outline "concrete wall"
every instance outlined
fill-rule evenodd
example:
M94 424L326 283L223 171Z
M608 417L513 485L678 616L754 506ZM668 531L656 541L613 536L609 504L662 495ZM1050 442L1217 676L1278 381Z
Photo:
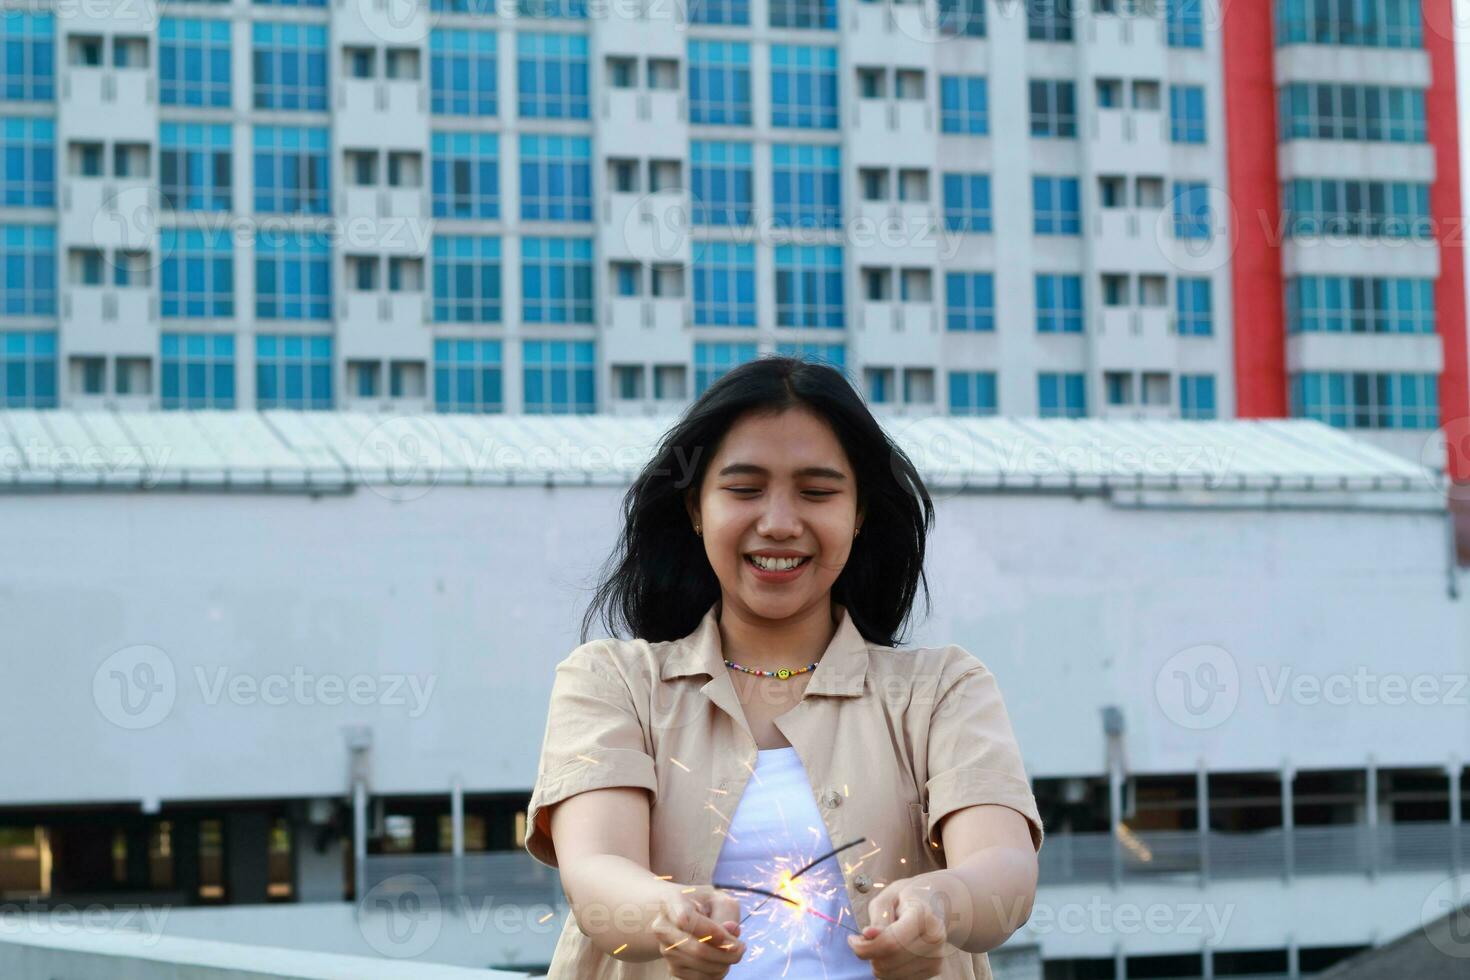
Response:
M373 793L446 792L457 774L467 792L531 790L554 665L577 643L576 626L597 567L612 546L620 489L437 487L400 502L366 488L345 496L142 493L0 495L0 622L7 684L0 686L0 742L13 746L0 773L0 804L339 795L347 787L346 725L371 727ZM910 645L958 642L996 670L1033 777L1103 772L1101 706L1122 707L1130 772L1175 772L1211 769L1342 767L1435 764L1470 753L1470 715L1453 679L1470 671L1465 615L1443 518L1435 515L1121 509L1095 497L963 495L942 498L928 566L934 615L919 621ZM1407 694L1388 675L1421 685Z

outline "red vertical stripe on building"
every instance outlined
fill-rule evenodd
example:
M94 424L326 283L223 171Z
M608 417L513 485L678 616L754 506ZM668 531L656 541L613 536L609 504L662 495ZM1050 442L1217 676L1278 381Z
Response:
M1433 148L1437 176L1431 188L1430 203L1440 250L1440 275L1435 289L1437 328L1443 347L1444 367L1439 382L1440 423L1447 435L1457 443L1464 437L1470 408L1470 367L1466 350L1465 237L1467 232L1462 207L1454 32L1453 0L1423 0L1423 45L1430 59L1431 81L1425 100L1428 136ZM1450 477L1457 481L1470 480L1470 462L1464 445L1450 446L1447 463Z
M1238 417L1280 417L1287 414L1280 195L1277 156L1277 98L1274 71L1274 2L1258 1L1223 5L1223 67L1228 193L1233 209L1229 217L1233 247L1231 269L1236 407Z

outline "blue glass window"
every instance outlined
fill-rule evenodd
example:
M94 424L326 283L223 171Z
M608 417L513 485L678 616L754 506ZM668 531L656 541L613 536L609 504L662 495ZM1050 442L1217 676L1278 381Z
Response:
M491 236L462 236L436 235L433 241L433 319L438 322L500 322L502 317L501 251L499 238Z
M1416 87L1323 83L1293 82L1279 87L1280 140L1287 141L1295 139L1358 140L1374 142L1427 143L1428 137L1424 89Z
M577 238L542 238L528 237L522 239L522 320L528 323L593 323L593 291L592 240Z
M500 194L498 160L498 135L493 133L451 132L434 132L431 137L432 157L432 216L472 219L497 219L500 215Z
M258 231L255 243L256 297L255 316L265 319L326 319L331 317L332 292L331 281L332 254L329 241L325 235L306 232L288 232L273 229Z
M57 273L56 228L50 225L22 224L0 224L0 265L4 271L3 291L0 295L0 314L11 316L54 316L57 309Z
M235 405L235 338L228 334L182 333L165 332L160 335L160 402L163 409L233 409Z
M1177 333L1186 336L1208 336L1213 334L1211 279L1204 277L1189 277L1181 276L1176 279L1176 301Z
M519 116L526 118L569 119L588 119L589 111L588 38L583 35L519 33L517 37L519 106Z
M301 110L326 110L328 106L327 75L327 34L325 26L314 24L255 22L252 26L254 80L253 85L253 106L258 109Z
M0 85L0 99L7 101L49 101L55 99L55 17L49 13L25 13L11 8L0 19Z
M1174 236L1181 239L1210 239L1213 233L1208 184L1202 181L1174 181Z
M0 331L0 408L55 408L58 404L57 383L58 373L57 335L55 331Z
M254 152L255 210L259 212L327 214L331 211L329 173L329 130L324 127L293 127L255 126L254 131Z
M948 372L949 413L956 416L992 416L998 413L997 377L994 371L975 371L971 372Z
M526 220L549 221L590 221L592 217L591 150L590 140L585 137L521 134L520 139L520 179L521 219Z
M502 342L498 340L470 339L436 339L434 343L434 393L436 410L443 412L498 413L504 411Z
M698 326L755 326L757 307L754 246L719 242L698 242L694 244L693 275L694 322Z
M435 114L467 116L495 116L498 111L497 61L497 37L494 31L470 30L433 30L430 35L431 75L431 112Z
M771 146L773 190L773 223L779 227L820 228L839 228L842 221L840 190L841 184L839 147L804 144L775 144Z
M1285 183L1282 192L1287 234L1293 236L1325 234L1393 238L1430 238L1433 232L1428 183L1372 180L1299 178Z
M1278 45L1298 43L1418 49L1422 47L1422 27L1421 0L1355 0L1330 3L1323 0L1276 0L1277 28L1275 34Z
M750 225L753 215L753 186L752 145L744 143L692 141L690 150L692 214L692 224L717 226Z
M749 0L688 0L688 19L690 24L744 26L750 24L750 11Z
M159 104L170 105L227 108L231 105L231 47L230 22L225 20L187 20L163 17L159 25Z
M1215 376L1208 374L1179 374L1180 394L1180 417L1186 419L1216 419Z
M1030 134L1036 137L1074 138L1077 134L1077 120L1075 90L1075 83L1068 80L1044 79L1033 79L1028 84L1029 100Z
M518 17L525 18L558 19L586 19L588 15L588 0L516 0L516 13Z
M1080 333L1083 329L1083 300L1081 276L1068 274L1042 273L1035 276L1036 330L1041 333L1054 332Z
M946 76L940 78L941 116L941 131L945 133L972 135L986 135L988 131L988 88L985 76Z
M769 0L769 23L771 27L780 28L821 29L835 29L837 25L837 0Z
M232 133L229 124L209 124L162 122L160 128L160 186L162 207L183 211L229 211L231 207L232 185Z
M1203 48L1203 23L1201 0L1167 0L1166 13L1166 35L1168 45L1172 47L1191 48Z
M785 327L822 328L840 328L845 324L842 251L840 246L806 246L784 245L775 249L776 280L775 289L777 326Z
M1179 143L1202 144L1206 142L1205 93L1203 86L1191 85L1171 85L1169 90L1170 110L1170 137L1173 142Z
M1434 279L1349 276L1302 276L1289 278L1285 285L1288 332L1385 333L1409 333L1432 334L1436 332L1435 283Z
M837 48L831 47L771 45L771 76L772 126L779 128L803 128L836 129L838 125L838 101Z
M995 327L994 280L993 274L986 272L946 272L946 329L953 331L993 331Z
M1040 372L1038 376L1038 413L1040 417L1062 417L1073 418L1086 416L1085 376L1081 373Z
M691 124L750 126L752 121L750 49L749 44L730 42L698 41L690 40L688 47L689 116Z
M945 225L948 230L975 233L992 231L992 218L989 174L978 173L945 173L943 179Z
M234 315L233 290L233 252L231 236L226 230L180 229L165 227L160 229L161 269L161 315L165 318L228 318Z
M594 341L523 340L523 380L524 410L526 414L590 414L596 411L595 383L596 363Z
M938 0L938 28L941 35L960 37L980 38L986 36L985 0Z
M1034 233L1039 234L1080 234L1080 199L1079 180L1073 177L1033 176Z
M0 119L0 161L4 162L0 175L0 203L12 207L54 207L56 202L55 121L43 118L10 117Z
M1294 417L1312 418L1338 428L1359 429L1433 429L1439 425L1438 375L1431 373L1369 372L1300 372L1289 376L1290 414Z
M256 406L260 409L284 408L293 409L329 409L333 407L333 374L332 337L327 335L263 334L256 336Z
M756 343L714 342L696 342L694 346L695 398L702 396L712 383L738 365L755 360L757 356L757 347Z
M1033 40L1059 42L1070 42L1074 40L1074 7L1080 7L1080 0L1029 0L1026 4L1028 39Z

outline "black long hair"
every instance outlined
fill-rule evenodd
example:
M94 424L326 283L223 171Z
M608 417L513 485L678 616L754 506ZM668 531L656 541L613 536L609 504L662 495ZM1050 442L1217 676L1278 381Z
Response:
M582 624L582 642L588 641L593 623L600 617L610 636L629 635L652 642L681 638L691 633L722 592L699 536L693 532L685 502L690 491L697 492L725 434L746 413L775 414L800 406L829 423L855 471L859 510L863 515L862 532L853 539L850 557L831 589L833 600L844 605L865 640L896 647L919 588L924 592L927 613L929 596L923 568L927 535L935 523L933 502L912 460L886 434L842 372L828 365L796 357L765 355L737 366L715 381L666 434L623 499L623 529L616 549L605 564Z

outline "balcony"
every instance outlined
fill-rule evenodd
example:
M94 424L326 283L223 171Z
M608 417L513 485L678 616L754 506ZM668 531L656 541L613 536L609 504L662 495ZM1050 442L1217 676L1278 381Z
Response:
M425 327L429 314L424 293L362 291L347 293L339 303L338 339L343 357L363 357L373 359L384 357L415 360L426 360L430 349L430 336Z
M605 195L602 207L603 226L601 236L605 254L610 257L688 263L691 247L688 230L689 205L687 197L681 189L644 194L613 192Z
M1116 851L1111 833L1050 833L1040 853L1040 882L1043 886L1188 876L1201 881L1250 878L1290 878L1297 876L1441 871L1448 874L1470 854L1470 826L1445 823L1404 823L1370 827L1365 824L1270 829L1254 833L1179 831L1128 831L1118 839Z
M154 248L160 209L158 192L147 178L111 178L80 176L69 176L60 183L61 235L65 241L90 243L103 249L118 248L145 250Z
M865 362L906 365L931 365L939 363L942 333L933 303L903 303L892 301L868 301L860 305L854 338ZM804 331L801 339L806 339L804 335L815 331Z
M1097 367L1103 370L1118 369L1171 371L1175 364L1176 345L1171 330L1171 313L1165 308L1106 307L1097 315L1093 343Z
M601 110L605 125L599 138L604 144L602 152L614 156L680 159L686 154L688 137L686 103L681 93L673 91L647 91L632 89L609 89L603 94Z
M150 356L157 351L157 303L153 291L144 287L130 288L95 285L68 285L62 292L61 311L70 348L90 353Z
M139 139L139 133L155 133L157 124L156 90L151 71L73 65L62 79L61 95L67 122L67 138Z
M848 143L857 164L927 167L932 165L937 151L937 130L933 106L924 100L896 99L859 99L851 111L852 124L856 133L868 137Z

